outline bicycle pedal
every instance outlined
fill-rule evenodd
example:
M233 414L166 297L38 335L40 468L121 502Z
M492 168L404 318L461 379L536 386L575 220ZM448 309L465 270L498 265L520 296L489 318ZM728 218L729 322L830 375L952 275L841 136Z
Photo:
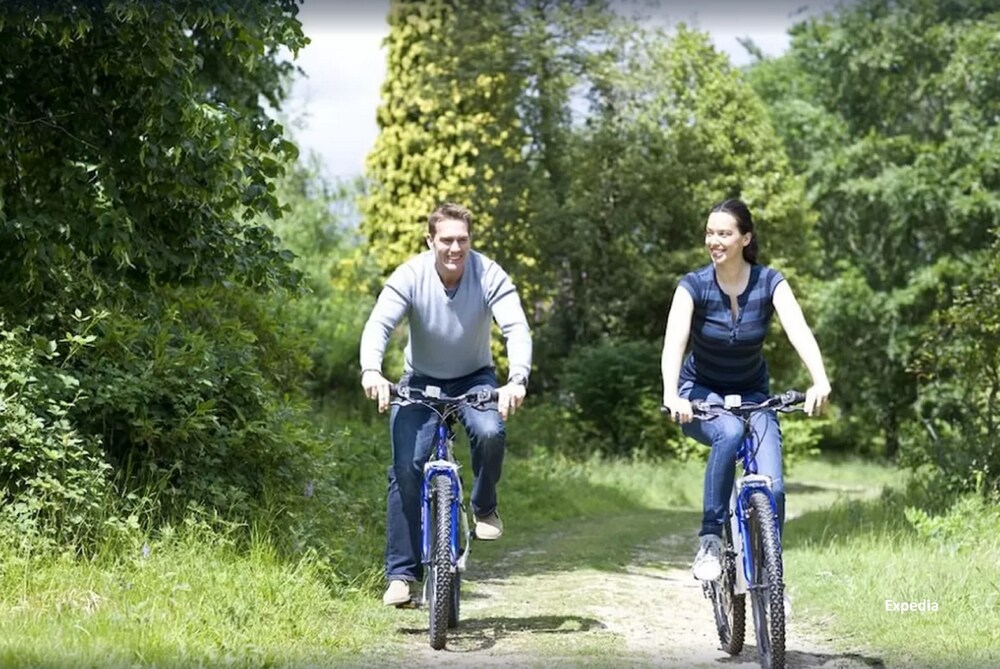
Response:
M413 597L407 602L395 605L397 609L415 609L420 608L421 604L421 598L417 597Z

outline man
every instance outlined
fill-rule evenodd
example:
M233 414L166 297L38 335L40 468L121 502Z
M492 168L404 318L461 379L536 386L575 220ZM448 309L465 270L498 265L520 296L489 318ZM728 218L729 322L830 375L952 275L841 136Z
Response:
M450 396L498 386L490 346L491 324L495 319L506 341L510 373L506 384L498 389L497 408L483 411L467 408L458 415L470 439L473 478L471 504L475 519L475 534L478 539L493 540L500 538L504 527L497 511L496 484L500 478L505 448L504 421L523 403L531 364L532 344L530 331L516 289L501 266L471 248L472 215L464 206L444 202L429 215L426 239L429 249L399 266L388 279L364 328L360 344L361 382L367 397L377 401L380 413L390 405L390 383L381 373L384 352L392 331L404 316L408 319L409 338L404 355L404 378L399 382L421 388L433 384ZM411 602L411 588L423 578L420 543L420 496L423 465L430 455L435 417L430 409L415 404L392 409L390 420L390 434L393 462L388 474L387 541L384 563L389 584L382 601L388 606L400 606Z

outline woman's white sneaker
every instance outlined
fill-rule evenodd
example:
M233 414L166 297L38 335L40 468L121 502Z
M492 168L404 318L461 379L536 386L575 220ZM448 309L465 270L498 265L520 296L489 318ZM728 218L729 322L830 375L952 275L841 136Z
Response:
M719 579L722 572L721 558L722 552L722 542L718 536L709 534L700 536L700 548L694 560L692 570L695 578L702 581L710 581Z

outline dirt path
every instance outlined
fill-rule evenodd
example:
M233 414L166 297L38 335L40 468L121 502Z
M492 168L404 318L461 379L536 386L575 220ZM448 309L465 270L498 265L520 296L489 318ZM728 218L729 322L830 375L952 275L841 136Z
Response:
M758 667L749 608L746 649L735 658L719 650L711 609L697 582L691 576L687 565L696 548L696 539L676 531L629 547L607 545L615 540L614 528L649 523L647 515L608 519L607 525L568 528L562 535L550 535L505 552L491 545L489 554L471 563L463 590L462 620L458 629L451 631L446 649L434 652L427 644L427 609L401 610L398 634L376 653L358 659L357 666L408 667L720 667L738 669ZM818 627L796 618L794 609L787 636L787 664L788 668L855 669L885 666L879 659L837 649ZM567 543L569 534L591 530L587 550ZM603 559L598 550L602 544L626 557L616 561ZM579 555L578 566L570 566L560 555Z

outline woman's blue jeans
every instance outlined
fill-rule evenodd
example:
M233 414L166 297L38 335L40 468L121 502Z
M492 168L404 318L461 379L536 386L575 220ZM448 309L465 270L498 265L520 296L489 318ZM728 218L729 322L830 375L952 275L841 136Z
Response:
M743 422L734 416L722 415L706 421L695 419L681 426L683 433L701 443L711 447L704 480L703 515L700 536L711 534L721 536L723 524L726 520L736 472L736 455L743 438ZM751 422L752 428L757 437L758 449L755 457L759 474L770 476L778 514L779 536L783 530L785 503L781 451L782 438L776 412L766 411L755 415ZM691 400L706 400L713 403L723 404L724 397L705 387L686 382L679 389L679 396ZM763 402L767 396L760 393L743 394L743 402Z
M423 577L420 528L423 467L431 455L438 417L431 409L417 404L401 407L393 405L390 416L390 435L393 463L388 469L387 522L387 539L385 555L386 576L390 579L420 581ZM478 516L490 515L497 507L496 487L501 475L505 449L505 433L504 424L494 403L484 410L465 407L456 414L469 437L473 478L471 501L473 513ZM493 367L486 367L466 376L450 380L436 379L416 374L405 375L399 383L422 389L427 385L439 386L443 395L453 396L499 386Z

